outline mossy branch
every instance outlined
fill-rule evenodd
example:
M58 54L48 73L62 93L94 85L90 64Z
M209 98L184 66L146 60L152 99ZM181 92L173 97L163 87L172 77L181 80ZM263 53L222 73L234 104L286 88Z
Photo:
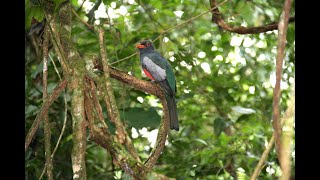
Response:
M32 139L41 121L47 113L49 108L52 104L59 96L64 89L66 88L67 82L68 81L64 80L63 81L59 83L50 95L47 100L42 106L39 113L37 115L26 137L25 142L25 152L29 146Z
M85 68L85 63L73 46L71 36L71 6L70 2L60 4L60 9L58 13L60 26L59 31L61 46L59 49L63 49L63 54L67 59L71 72L68 80L68 84L69 92L71 92L71 113L72 117L73 139L73 144L71 157L72 161L73 179L79 179L83 180L87 179L86 168L86 145L87 141L86 136L86 123L85 119L84 96L84 79L86 71Z
M132 143L132 141L125 129L123 124L120 119L120 115L118 109L114 95L112 85L109 77L110 77L109 67L108 63L107 54L105 50L104 37L104 30L101 28L98 29L99 35L100 52L101 54L102 63L104 75L103 81L104 79L104 85L105 93L104 99L107 107L107 111L110 119L114 124L115 122L117 136L120 143L125 145L129 151L136 160L140 161L138 154Z
M46 161L45 165L47 170L47 174L48 180L53 180L53 167L51 155L51 132L49 119L48 114L48 112L46 112L46 114L44 116L44 133L45 139L44 137L45 144L45 157ZM46 101L48 97L47 89L48 67L48 53L49 37L50 35L48 30L48 26L46 26L44 30L43 52L43 102L47 102Z

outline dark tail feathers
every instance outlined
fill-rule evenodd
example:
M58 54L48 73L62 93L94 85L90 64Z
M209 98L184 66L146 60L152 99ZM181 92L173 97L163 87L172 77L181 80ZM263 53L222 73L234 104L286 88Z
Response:
M174 130L179 131L179 125L178 121L177 106L175 100L175 98L173 97L171 97L167 95L166 98L169 111L170 121L170 129L176 129Z

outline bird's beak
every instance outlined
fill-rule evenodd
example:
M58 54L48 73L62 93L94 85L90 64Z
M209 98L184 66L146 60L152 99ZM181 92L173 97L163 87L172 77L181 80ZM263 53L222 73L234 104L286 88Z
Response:
M141 49L144 48L145 48L145 46L140 44L137 44L136 47L137 48Z

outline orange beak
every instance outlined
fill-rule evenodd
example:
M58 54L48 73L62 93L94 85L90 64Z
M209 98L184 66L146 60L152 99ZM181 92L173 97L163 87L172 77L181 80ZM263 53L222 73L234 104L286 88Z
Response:
M136 47L137 48L141 49L144 48L145 48L145 46L140 44L137 44Z

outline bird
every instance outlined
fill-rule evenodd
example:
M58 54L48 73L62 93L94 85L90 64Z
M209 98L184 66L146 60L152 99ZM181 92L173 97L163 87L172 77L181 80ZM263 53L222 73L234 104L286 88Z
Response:
M175 97L177 90L176 85L176 81L174 73L172 68L170 64L159 52L155 50L153 43L149 40L144 40L139 42L135 47L139 49L140 55L140 61L142 69L147 77L160 86L165 95L168 107L170 119L170 129L173 130L179 131L179 126L177 108Z

